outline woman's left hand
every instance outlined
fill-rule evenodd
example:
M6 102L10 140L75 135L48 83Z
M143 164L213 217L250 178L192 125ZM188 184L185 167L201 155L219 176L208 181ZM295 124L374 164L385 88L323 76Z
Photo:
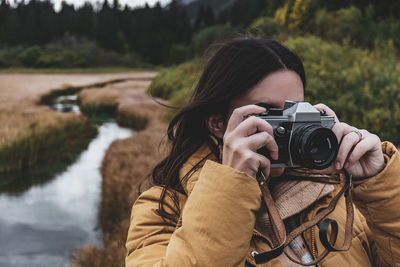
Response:
M385 167L385 163L381 145L381 140L377 135L369 133L367 130L359 130L356 128L345 123L341 123L334 112L330 108L323 104L319 104L314 106L318 110L325 110L326 114L331 116L335 116L335 124L332 129L336 136L340 145L336 160L332 166L322 172L327 173L331 173L341 169L344 167L354 178L365 178L374 176L380 172Z

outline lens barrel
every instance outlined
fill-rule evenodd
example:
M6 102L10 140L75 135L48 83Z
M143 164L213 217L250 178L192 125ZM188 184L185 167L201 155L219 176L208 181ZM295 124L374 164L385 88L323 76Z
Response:
M330 129L317 125L305 125L300 127L294 131L290 144L290 150L293 163L299 165L312 169L324 169L330 166L336 158L339 146L336 136Z

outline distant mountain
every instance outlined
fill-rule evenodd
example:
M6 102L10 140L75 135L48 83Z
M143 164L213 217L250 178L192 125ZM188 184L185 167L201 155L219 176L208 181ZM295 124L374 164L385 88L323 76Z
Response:
M198 10L201 6L205 6L203 7L209 6L213 9L215 14L217 15L218 13L232 5L235 1L236 0L178 0L179 3L186 6L188 16L192 22L196 19L196 18Z
M181 0L177 2L181 3L180 4L186 5L192 2L196 1L198 0Z

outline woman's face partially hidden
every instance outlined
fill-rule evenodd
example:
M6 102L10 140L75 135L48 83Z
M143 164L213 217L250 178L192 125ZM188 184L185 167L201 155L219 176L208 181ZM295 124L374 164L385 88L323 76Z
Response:
M289 70L282 70L270 74L263 78L259 83L249 90L235 98L232 102L230 113L231 114L234 109L245 105L263 103L276 108L283 108L285 100L300 101L304 101L304 91L301 79L296 72ZM284 171L284 168L271 168L270 177L276 177L281 176Z
M285 100L300 101L304 101L304 88L301 79L297 73L291 70L282 70L270 74L263 78L259 83L249 90L234 99L231 106L231 113L236 108L246 105L260 103L264 103L277 108L283 108Z
M291 70L282 70L270 74L266 76L257 84L253 87L232 100L231 106L227 121L220 115L213 115L208 118L206 123L209 129L217 138L222 139L224 135L229 119L234 109L247 105L262 103L266 104L270 107L283 108L285 100L300 101L304 101L304 94L303 85L301 79L297 73Z

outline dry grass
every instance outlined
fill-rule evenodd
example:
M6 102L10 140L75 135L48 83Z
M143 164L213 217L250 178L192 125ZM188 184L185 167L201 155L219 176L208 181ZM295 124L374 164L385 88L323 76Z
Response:
M117 122L120 126L132 128L138 130L144 129L147 125L151 117L155 116L153 108L156 102L145 92L151 81L138 81L132 80L114 84L112 84L102 88L90 88L82 90L78 95L78 96L83 112L95 120L104 116L101 115L108 114L112 117L116 117Z
M105 74L87 74L83 75L75 74L0 74L0 120L1 124L0 131L0 148L3 144L16 141L27 135L33 126L44 128L55 125L61 120L73 119L74 114L61 114L42 106L38 106L37 103L42 96L49 93L55 88L61 88L69 86L84 86L88 84L99 83L117 79L151 79L156 74L153 72L145 72L143 73Z
M154 77L155 73L147 73L143 74L129 74L126 78L139 78L134 80L108 85L102 88L90 88L82 90L78 96L83 106L94 104L101 106L108 104L117 105L117 119L120 124L142 128L146 126L146 128L127 139L115 141L109 148L103 161L101 172L103 177L102 188L102 200L100 205L99 226L103 231L103 241L101 247L86 246L74 252L71 258L72 265L81 266L124 266L125 243L132 204L139 194L138 187L142 184L144 189L148 186L146 179L154 166L163 156L163 152L159 150L159 144L163 137L166 127L165 121L163 123L164 108L157 104L146 93L150 78ZM0 144L6 144L20 140L35 128L46 129L60 125L60 120L73 121L83 117L71 114L60 114L37 104L43 95L51 92L52 88L79 86L91 83L96 83L121 77L116 74L110 75L30 75L26 74L16 75L9 74L5 75L0 75L0 120L2 124L0 128Z
M148 124L146 128L127 139L114 141L109 148L103 161L101 172L103 177L102 186L102 198L99 216L99 225L104 235L101 247L87 246L74 252L71 260L74 266L124 266L125 244L129 221L131 208L139 193L139 185L143 191L149 186L148 179L153 167L165 156L165 151L159 145L164 136L166 125L163 119L165 109L157 103L146 94L146 88L148 84L144 83L135 90L127 90L120 94L118 112L122 111L128 114L137 114L148 118ZM113 86L115 90L122 90L134 84L122 83Z
M81 116L73 114L61 114L38 104L44 96L70 89L74 86L79 87L87 86L89 82L97 86L104 86L108 81L129 80L135 79L140 84L154 76L154 72L139 73L74 75L10 74L0 74L0 119L1 123L0 132L0 173L15 171L21 171L44 164L50 164L58 161L67 163L73 160L77 153L86 147L90 140L95 134L95 129ZM112 103L116 101L117 97L99 98L97 94L87 94L86 99L100 103ZM62 144L69 144L67 148Z

